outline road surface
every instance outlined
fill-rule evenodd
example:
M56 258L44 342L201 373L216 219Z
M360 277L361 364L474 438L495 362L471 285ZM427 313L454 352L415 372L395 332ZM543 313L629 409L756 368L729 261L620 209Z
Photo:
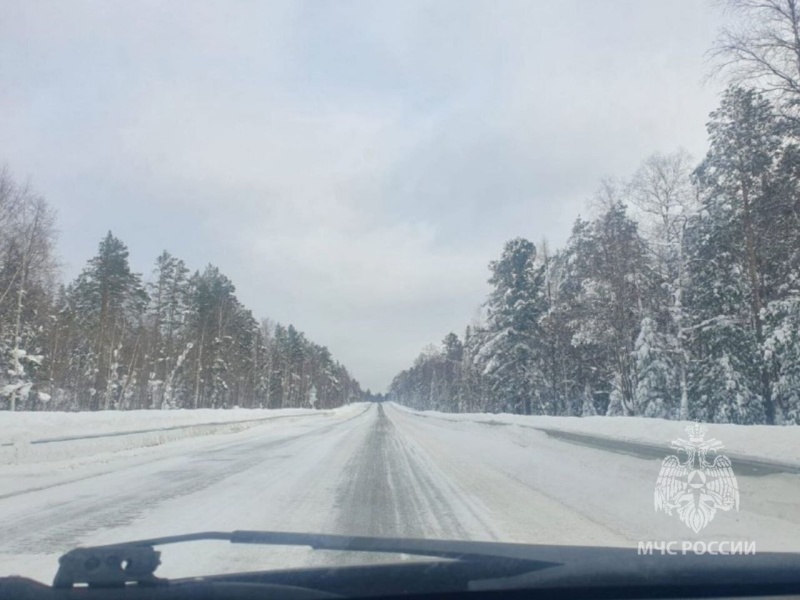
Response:
M741 511L718 514L707 528L697 536L675 518L653 511L653 486L661 465L658 458L639 458L557 439L529 428L454 420L416 414L392 405L365 405L350 411L270 423L236 434L206 436L121 455L102 463L78 464L71 469L0 472L0 575L21 574L49 582L57 567L57 556L73 547L208 530L256 529L343 534L635 547L639 541L699 539L756 541L758 550L797 549L800 536L800 476L786 473L755 477L740 475ZM369 557L299 548L239 547L220 542L204 542L164 548L161 576L180 576L373 560L399 560L405 557Z

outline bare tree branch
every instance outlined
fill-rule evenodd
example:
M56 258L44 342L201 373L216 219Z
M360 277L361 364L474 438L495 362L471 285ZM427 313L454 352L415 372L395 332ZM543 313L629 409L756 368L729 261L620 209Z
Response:
M800 110L800 0L727 0L726 7L740 19L737 26L723 29L709 53L714 62L711 75L725 77L730 83L751 85L776 97L783 111L790 116L797 117Z

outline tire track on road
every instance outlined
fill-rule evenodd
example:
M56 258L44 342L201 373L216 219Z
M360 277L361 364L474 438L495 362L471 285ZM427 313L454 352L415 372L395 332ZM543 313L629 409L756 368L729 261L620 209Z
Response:
M275 456L275 451L300 446L292 454L297 454L333 430L354 419L365 418L368 409L353 416L284 438L262 441L250 439L221 447L204 450L192 456L176 456L158 459L131 467L90 477L97 480L107 479L103 494L82 493L79 479L27 493L35 500L20 509L19 498L10 498L0 501L0 513L7 512L0 530L0 552L27 553L64 551L75 546L80 538L96 530L120 527L131 523L161 503L199 492L228 478L254 468L262 467L267 460L283 460L287 455ZM10 503L17 504L10 514L3 509Z
M337 499L339 512L336 529L340 534L399 537L469 539L492 539L489 527L483 522L478 514L428 456L398 430L382 406L379 403L370 430L356 460L346 472Z

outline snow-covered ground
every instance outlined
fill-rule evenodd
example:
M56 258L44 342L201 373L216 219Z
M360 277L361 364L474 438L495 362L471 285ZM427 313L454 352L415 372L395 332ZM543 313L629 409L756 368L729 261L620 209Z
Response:
M73 413L65 412L0 412L0 464L20 464L61 461L79 458L94 461L106 458L107 454L148 446L158 445L196 436L236 432L256 426L265 420L325 416L332 412L307 409L238 409L216 410L209 409L164 411L160 410L108 411Z
M22 438L27 440L75 437L90 434L103 434L212 423L221 423L310 414L317 414L330 411L317 411L310 409L247 409L236 408L228 410L202 409L192 410L147 410L80 412L0 412L0 443Z
M306 532L635 547L639 540L741 540L756 543L759 551L779 549L800 551L800 476L787 474L739 477L740 512L720 512L698 536L673 517L653 511L653 489L662 463L555 439L528 426L497 426L495 416L420 415L393 405L353 405L316 418L296 417L266 421L245 431L223 435L208 435L108 455L105 461L88 463L84 460L0 466L0 575L18 573L49 582L56 570L58 555L73 547L208 530L258 529ZM330 565L374 558L301 548L239 547L218 541L164 547L159 574L167 577L318 564ZM684 432L678 425L675 434L664 430L664 454L669 453L668 442ZM730 436L710 431L728 443Z
M457 414L432 411L412 411L404 407L397 408L425 417L451 421L470 422L532 428L581 434L618 441L624 441L668 447L671 440L687 437L685 428L693 423L686 421L676 421L639 417L559 417L477 413ZM784 464L800 465L800 427L792 426L781 427L762 425L745 426L726 424L709 424L706 438L715 438L724 443L724 451L728 454Z

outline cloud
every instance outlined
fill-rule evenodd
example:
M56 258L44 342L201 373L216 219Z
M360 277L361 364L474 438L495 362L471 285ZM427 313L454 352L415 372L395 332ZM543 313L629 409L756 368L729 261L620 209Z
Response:
M627 176L648 153L684 146L699 156L705 141L703 125L717 90L701 86L704 53L717 27L716 15L704 4L686 0L660 4L626 0L605 3L453 0L429 2L278 2L247 4L212 2L107 4L99 2L12 3L0 27L0 54L5 80L0 89L0 156L16 171L29 176L59 210L67 277L75 274L109 227L129 244L135 266L146 272L161 249L167 248L196 268L213 261L236 282L241 299L257 313L294 324L328 347L367 385L380 390L427 343L464 327L486 295L487 263L499 254L504 240L519 235L560 244L603 175Z

